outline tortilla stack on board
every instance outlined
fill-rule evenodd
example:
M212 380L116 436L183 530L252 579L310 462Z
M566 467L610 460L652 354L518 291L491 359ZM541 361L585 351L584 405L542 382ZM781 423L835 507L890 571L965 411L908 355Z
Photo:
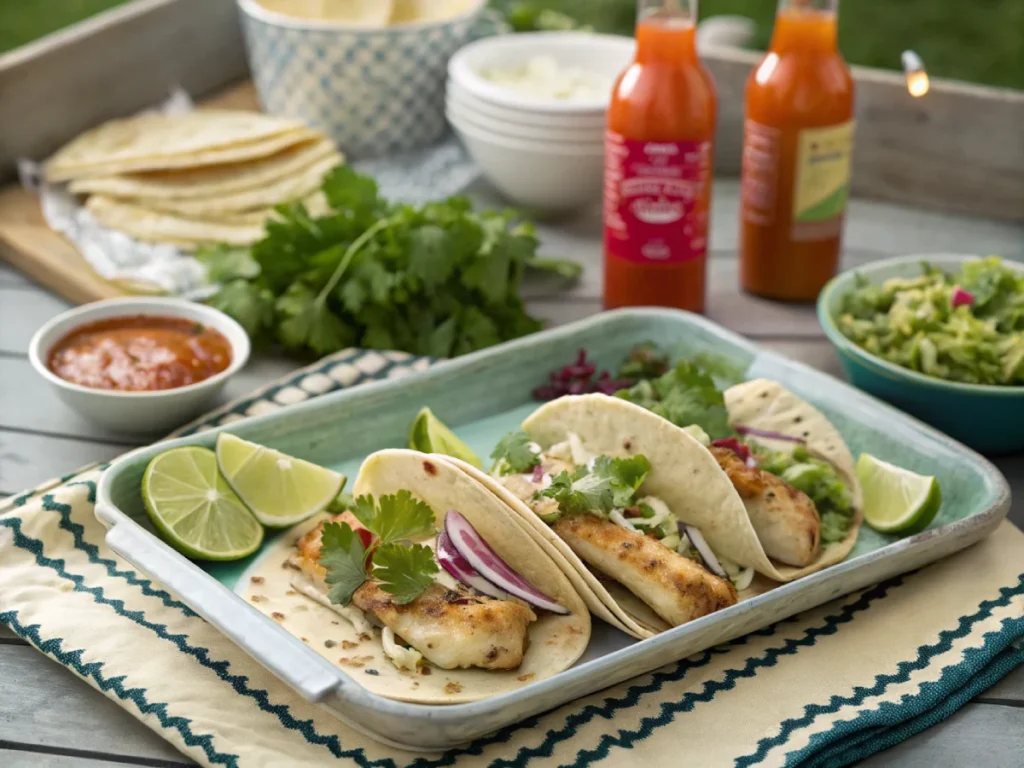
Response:
M106 123L82 135L57 152L43 167L50 182L68 182L71 193L87 196L86 207L100 224L146 242L171 244L186 250L217 243L245 246L262 238L264 222L273 216L276 205L298 200L305 203L313 215L321 215L330 209L320 190L324 176L344 159L327 137L296 122L253 112L221 110L199 110L177 115L149 113Z

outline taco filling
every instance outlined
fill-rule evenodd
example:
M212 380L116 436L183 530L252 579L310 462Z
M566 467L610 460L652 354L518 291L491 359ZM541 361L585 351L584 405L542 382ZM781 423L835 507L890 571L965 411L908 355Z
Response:
M569 433L567 439L543 449L523 432L512 433L503 438L495 449L492 475L510 492L530 508L590 568L621 584L673 627L731 605L737 602L737 588L746 588L753 574L752 569L743 569L714 555L697 529L681 525L663 500L644 491L644 482L652 467L645 456L614 457L589 452L577 434Z

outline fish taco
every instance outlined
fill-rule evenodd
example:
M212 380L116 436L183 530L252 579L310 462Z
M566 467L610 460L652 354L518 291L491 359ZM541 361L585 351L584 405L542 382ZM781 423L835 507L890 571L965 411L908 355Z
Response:
M443 458L408 450L383 450L365 459L355 483L354 496L344 511L300 530L286 563L291 589L317 602L320 621L330 616L332 647L358 682L377 694L404 701L435 704L472 701L516 689L569 668L584 652L591 634L591 615L566 574L492 493Z
M586 580L587 589L576 588L592 607L595 599L613 613L613 625L641 638L735 604L751 586L755 572L776 582L788 581L843 560L853 547L861 521L860 496L850 454L838 432L821 413L774 382L758 380L732 387L724 396L734 436L711 442L700 428L681 428L633 402L600 394L561 397L539 408L514 432L498 443L490 478L460 464L489 487L559 553L558 562Z

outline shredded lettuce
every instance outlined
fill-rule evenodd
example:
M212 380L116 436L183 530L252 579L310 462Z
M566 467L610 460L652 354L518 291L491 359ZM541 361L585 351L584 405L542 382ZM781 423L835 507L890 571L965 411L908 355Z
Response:
M958 273L948 274L928 264L923 264L924 274L911 278L892 278L881 284L871 284L862 276L853 291L843 297L836 321L842 333L867 351L893 363L930 376L964 383L1013 386L1024 385L1024 272L1007 267L998 256L966 261Z
M824 544L837 542L845 537L853 518L853 500L851 492L836 470L831 464L811 456L805 446L797 446L791 454L771 450L750 441L748 445L757 457L759 468L776 475L790 485L806 494L814 503L821 518L821 539Z

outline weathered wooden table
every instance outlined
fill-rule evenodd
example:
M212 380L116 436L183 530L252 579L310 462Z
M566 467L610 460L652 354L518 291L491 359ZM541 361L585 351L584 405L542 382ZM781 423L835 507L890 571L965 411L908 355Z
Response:
M0 767L95 768L108 765L180 766L189 762L113 703L34 651L0 625ZM87 463L113 457L137 444L89 425L61 404L30 368L25 351L34 330L68 305L0 263L0 498ZM737 287L737 183L720 179L715 187L708 313L712 319L786 355L839 375L838 364L809 307L770 303L741 294ZM1024 669L1020 669L939 725L870 760L865 765L939 766L972 765L982 768L1008 768L1024 765ZM844 268L893 255L933 252L995 253L1024 261L1024 227L925 212L855 200L848 219ZM600 311L600 222L596 212L563 224L539 227L546 254L571 257L586 264L584 278L570 293L556 293L541 286L530 286L530 310L558 325ZM237 397L285 373L295 365L283 359L256 359L229 386L227 397ZM1009 518L1024 527L1024 455L996 461L1013 485L1017 501ZM490 192L480 188L475 196L488 200Z

